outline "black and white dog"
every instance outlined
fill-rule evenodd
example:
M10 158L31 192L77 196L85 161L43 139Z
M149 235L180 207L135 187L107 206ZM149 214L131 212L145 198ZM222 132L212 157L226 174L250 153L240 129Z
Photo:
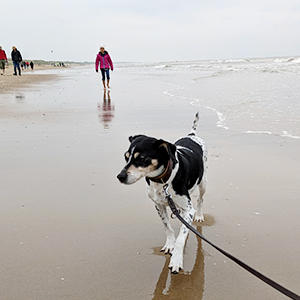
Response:
M188 232L186 226L182 225L176 239L174 231L171 227L167 210L168 204L163 189L164 184L168 183L170 193L183 218L191 224L193 220L202 222L204 218L202 210L203 196L205 192L206 184L206 168L207 154L203 140L196 136L196 129L198 124L199 118L197 113L194 120L192 130L187 136L180 139L173 144L163 140L143 135L129 136L130 146L128 150L125 154L126 165L117 176L120 182L126 184L132 184L138 181L140 178L145 177L148 185L148 195L150 199L154 201L156 209L163 222L167 238L164 246L161 251L172 254L169 267L173 273L178 273L183 267L183 252ZM191 193L197 188L199 188L199 196L197 200L197 211L194 210L191 200Z

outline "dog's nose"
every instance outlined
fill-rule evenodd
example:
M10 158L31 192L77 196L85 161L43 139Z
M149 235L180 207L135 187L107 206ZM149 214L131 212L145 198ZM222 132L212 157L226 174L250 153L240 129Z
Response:
M127 173L126 170L123 169L117 176L117 177L121 183L124 183L125 182L127 177Z

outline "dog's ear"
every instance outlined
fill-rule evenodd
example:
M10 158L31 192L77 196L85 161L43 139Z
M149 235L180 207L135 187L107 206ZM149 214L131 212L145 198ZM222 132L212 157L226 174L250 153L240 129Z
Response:
M160 149L162 147L166 149L168 153L170 153L175 154L176 148L176 146L175 145L164 140L161 139L157 141L157 144Z
M175 154L176 150L176 146L173 144L161 139L160 139L156 141L155 144L158 148L165 149L168 154L172 159L176 161Z
M136 135L134 136L130 136L129 139L130 144L131 143L137 138L143 135Z

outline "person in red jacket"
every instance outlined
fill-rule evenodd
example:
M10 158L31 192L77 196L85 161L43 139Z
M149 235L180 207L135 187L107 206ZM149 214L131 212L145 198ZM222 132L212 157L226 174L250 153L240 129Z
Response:
M1 45L0 47L0 68L2 71L1 70L1 75L4 75L5 71L5 64L9 63L8 62L6 54L4 50L3 51Z
M110 76L109 72L110 68L113 72L113 64L111 59L108 53L103 46L100 47L100 51L97 55L95 65L96 72L98 72L99 64L100 62L100 68L102 76L102 80L104 88L105 89L106 89L105 82L105 77L106 75L107 83L107 88L110 88L109 84L110 80Z

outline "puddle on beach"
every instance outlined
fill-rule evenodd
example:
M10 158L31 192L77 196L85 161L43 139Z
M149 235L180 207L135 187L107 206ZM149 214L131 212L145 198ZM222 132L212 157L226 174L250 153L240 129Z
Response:
M204 263L204 254L202 244L203 243L201 239L197 237L197 247L195 260L191 270L189 271L181 271L177 274L172 274L168 267L170 260L170 256L164 254L160 251L160 247L153 248L153 254L165 257L165 261L154 290L152 299L156 300L161 299L196 299L201 300L203 297L205 276ZM215 225L215 221L214 217L209 215L205 215L205 221L200 224L193 224L196 229L202 234L202 227Z

